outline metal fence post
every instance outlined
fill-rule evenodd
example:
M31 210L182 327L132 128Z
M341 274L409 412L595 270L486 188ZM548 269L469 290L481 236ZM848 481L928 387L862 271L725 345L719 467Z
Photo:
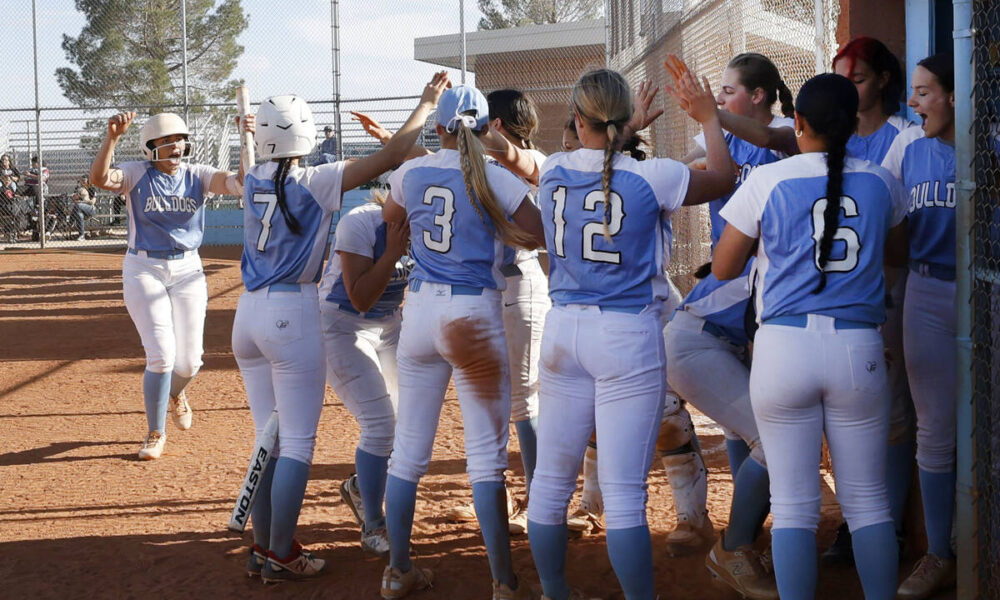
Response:
M340 68L339 25L339 0L331 0L331 20L333 84L334 113L336 142L337 160L344 160L341 114Z
M184 115L185 123L189 122L189 92L188 87L187 58L187 37L186 14L186 0L181 0L181 26L182 48L182 77L183 95Z
M460 34L461 46L460 50L461 54L461 83L465 85L467 66L467 45L464 16L464 0L459 0L460 24Z
M45 189L44 165L41 146L40 115L41 111L40 106L38 66L38 39L37 16L37 0L32 0L33 55L34 67L35 109L36 139L36 153L38 160L38 182L36 189L37 214L38 218L37 228L40 244L40 248L44 249L46 245L46 222L44 188Z
M975 183L973 168L975 140L973 128L973 41L971 0L955 0L953 4L954 26L954 75L956 171L955 175L957 244L956 248L957 362L957 463L956 468L957 566L957 598L976 598L976 561L977 533L973 502L974 464L972 385L971 300L971 241L974 213L972 202Z

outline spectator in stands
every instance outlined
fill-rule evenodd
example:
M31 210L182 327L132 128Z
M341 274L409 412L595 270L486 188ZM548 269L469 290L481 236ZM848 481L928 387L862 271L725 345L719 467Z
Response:
M72 197L73 202L72 215L76 219L78 234L77 241L83 241L86 239L85 232L85 225L86 219L94 215L95 211L96 197L91 195L87 187L81 186L76 189Z
M318 149L319 157L316 164L322 164L337 162L337 139L333 132L333 126L327 125L323 129L325 138L320 144Z
M36 186L41 182L43 196L48 194L47 183L50 173L48 168L40 165L38 157L34 156L31 160L31 168L27 169L24 176L25 184L24 196L37 196L37 190Z
M86 189L89 195L91 200L96 200L97 192L97 188L90 183L88 175L82 175L78 180L78 187L82 187Z
M0 175L7 176L14 185L15 189L20 183L20 173L14 165L13 162L8 154L3 154L0 158Z

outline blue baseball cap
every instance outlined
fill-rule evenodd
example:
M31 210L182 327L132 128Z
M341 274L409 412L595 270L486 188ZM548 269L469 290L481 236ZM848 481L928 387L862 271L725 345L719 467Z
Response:
M455 133L460 123L464 124L475 131L479 131L489 123L489 112L487 99L479 90L474 87L466 85L459 85L446 90L439 99L437 110L437 122L443 126L449 133ZM471 111L472 114L465 115L461 114Z

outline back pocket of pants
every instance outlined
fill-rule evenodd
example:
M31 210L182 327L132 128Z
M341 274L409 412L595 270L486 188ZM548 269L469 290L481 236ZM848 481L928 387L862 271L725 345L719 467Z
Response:
M275 344L281 346L301 338L302 330L303 309L299 306L290 306L288 307L275 307L267 309L267 318L263 324L265 328L265 340Z
M886 387L888 382L883 343L870 343L848 346L848 354L851 370L852 386L855 391L874 393Z

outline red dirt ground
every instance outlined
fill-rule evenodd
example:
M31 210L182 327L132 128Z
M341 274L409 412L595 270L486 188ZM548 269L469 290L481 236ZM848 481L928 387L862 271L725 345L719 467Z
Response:
M240 292L238 248L203 250L210 295L205 340L205 366L188 389L196 417L193 429L182 433L169 424L166 451L160 461L140 462L135 457L145 430L140 378L145 363L139 338L123 306L121 287L121 254L53 251L0 255L0 556L0 598L241 598L377 598L383 561L365 558L359 548L357 526L336 489L351 472L358 429L352 417L329 389L319 431L315 458L297 537L332 563L330 575L312 582L265 587L243 572L249 537L228 533L225 525L252 446L252 427L240 376L230 349L231 326ZM429 474L420 484L413 546L422 564L436 570L436 587L414 598L489 598L489 573L477 526L449 524L440 516L446 508L471 501L471 494L464 468L461 422L456 402L447 402ZM737 599L737 595L713 584L703 565L704 557L670 558L662 547L665 535L673 526L669 489L661 468L655 468L650 478L650 512L658 589L662 599ZM600 535L571 541L568 566L571 584L602 598L622 599ZM709 470L709 508L717 529L726 524L731 483L720 431L701 417L699 428ZM853 569L821 569L821 599L861 598ZM537 583L526 536L513 540L515 567L525 582ZM819 543L825 548L840 517L827 489ZM513 490L523 490L523 472L512 442Z

